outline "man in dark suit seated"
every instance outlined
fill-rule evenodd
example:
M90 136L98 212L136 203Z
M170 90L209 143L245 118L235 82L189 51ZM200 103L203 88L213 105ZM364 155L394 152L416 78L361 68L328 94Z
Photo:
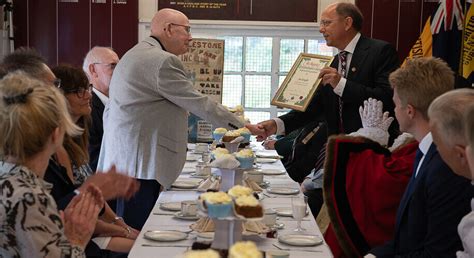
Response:
M84 60L83 67L84 72L87 74L90 83L93 87L92 98L92 110L91 114L92 122L89 130L89 155L90 159L89 164L92 170L96 172L103 134L103 116L105 105L107 104L109 97L109 87L111 78L115 67L119 60L118 56L112 49L105 47L101 47L95 46L87 54Z
M430 126L433 136L433 141L437 144L439 152L444 161L453 169L453 172L470 180L474 180L474 157L473 153L474 127L474 89L470 88L468 89L459 89L448 92L435 99L429 108L428 113L430 121ZM458 232L464 247L457 252L457 257L474 257L474 198L471 205L472 211L464 216L460 222L458 228ZM470 189L474 189L473 185Z
M398 209L395 224L395 232L393 238L385 244L371 250L368 256L387 257L454 257L457 250L462 248L460 239L456 231L457 226L462 217L469 212L472 190L469 180L455 174L442 159L433 140L429 127L428 108L431 102L440 95L454 88L454 75L451 69L441 59L433 58L417 58L407 62L405 66L391 74L389 80L394 90L395 115L400 125L401 131L411 133L419 142L413 170L413 174L402 198Z

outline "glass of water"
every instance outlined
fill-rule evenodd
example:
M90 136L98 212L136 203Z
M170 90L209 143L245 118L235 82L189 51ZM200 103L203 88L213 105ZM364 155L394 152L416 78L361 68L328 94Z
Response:
M307 230L301 227L301 223L302 219L306 216L307 204L307 196L300 196L302 197L298 197L292 198L292 210L293 218L298 221L297 222L297 227L294 231L298 232L302 232Z

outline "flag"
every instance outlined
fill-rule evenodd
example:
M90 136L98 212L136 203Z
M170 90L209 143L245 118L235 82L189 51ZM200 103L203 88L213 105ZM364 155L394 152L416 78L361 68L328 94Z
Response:
M408 59L419 57L425 57L432 56L432 35L430 27L430 16L425 24L425 25L421 34L410 51L405 61Z
M472 5L472 0L466 2L466 8L467 12L465 18L463 35L462 50L460 73L463 77L467 79L470 83L474 83L474 72L473 74L474 68L474 5Z
M457 72L461 75L467 74L471 74L474 61L470 62L474 57L474 18L472 14L474 10L470 10L471 15L469 19L464 19L465 15L463 8L463 1L459 0L439 0L438 6L426 22L421 34L410 51L407 58L434 56L442 59L447 62L453 71ZM468 30L463 31L465 20Z

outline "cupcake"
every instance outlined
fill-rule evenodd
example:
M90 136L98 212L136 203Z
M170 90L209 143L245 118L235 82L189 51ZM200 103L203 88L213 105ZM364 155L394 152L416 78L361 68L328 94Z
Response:
M263 217L263 209L259 202L254 196L250 195L248 196L242 196L236 199L235 202L235 209L236 213L244 217L249 218L258 218Z
M204 202L207 207L208 216L211 218L221 218L230 216L232 211L232 198L227 193L221 192L208 192L208 193L201 195L200 198L204 200Z
M211 154L213 159L216 159L220 157L224 154L229 154L229 151L228 150L224 148L219 147L214 150L213 150Z
M254 242L248 241L242 241L236 243L229 249L229 253L228 257L231 258L263 258L263 255L258 249Z
M242 149L242 150L238 152L235 154L236 158L240 163L240 167L244 169L248 169L253 167L253 165L255 158L253 151L250 149Z
M225 128L216 128L213 132L213 137L215 141L220 141L227 131L227 129Z
M223 137L222 138L222 142L230 142L240 136L240 133L236 131L232 131L234 130L230 131L227 131Z
M240 133L240 135L244 137L244 141L242 142L246 143L250 141L251 134L250 130L244 127L242 128L241 128L237 130L236 131Z
M251 188L240 185L235 185L237 186L234 186L228 190L228 193L231 197L236 198L243 196L247 196L252 195L253 191Z
M220 258L220 256L218 252L214 250L210 249L205 249L207 250L194 250L185 252L183 256L181 257L186 258Z

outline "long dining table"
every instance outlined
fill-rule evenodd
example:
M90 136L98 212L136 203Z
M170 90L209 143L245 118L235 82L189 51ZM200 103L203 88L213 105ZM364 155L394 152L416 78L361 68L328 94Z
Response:
M183 220L175 217L173 212L165 211L159 208L161 203L178 202L188 200L197 200L201 192L194 190L171 189L161 192L154 208L141 231L130 252L128 257L147 258L165 257L168 258L178 257L186 251L191 249L193 243L199 240L198 233L190 230L190 225L196 221ZM251 241L255 242L260 251L266 252L270 250L283 250L289 253L291 258L302 257L333 257L333 256L323 237L308 206L309 214L302 219L301 226L306 230L302 234L317 236L323 240L322 244L310 247L292 246L280 243L277 238L269 238L265 235L259 235L243 236L243 241ZM264 181L268 182L270 187L286 187L299 189L299 184L291 180L284 168L283 164L278 160L272 163L257 163L258 167L263 170L278 170L285 171L285 173L278 175L264 175ZM273 194L264 189L262 195L261 205L266 209L271 208L281 209L282 208L291 209L291 198L302 195L301 191L298 195L283 195ZM175 242L159 242L147 239L143 236L145 232L159 230L165 231L168 230L189 232L188 237L183 240ZM281 223L285 226L277 231L278 236L289 234L295 234L294 230L297 226L297 221L291 217L278 216L277 223ZM178 180L186 180L191 177L190 171L197 165L197 161L187 161ZM272 150L264 150L260 144L256 143L249 144L257 154L270 156L278 154ZM193 155L194 144L188 144L189 155ZM219 171L213 168L213 173L218 173Z

